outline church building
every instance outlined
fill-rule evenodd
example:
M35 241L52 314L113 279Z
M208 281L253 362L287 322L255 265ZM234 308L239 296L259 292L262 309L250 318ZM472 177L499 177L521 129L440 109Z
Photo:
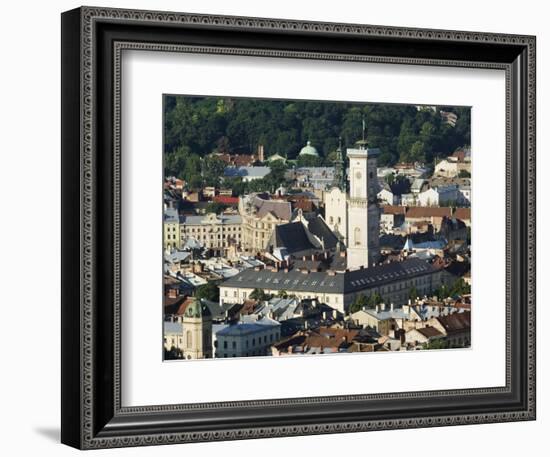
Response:
M377 176L377 157L380 153L379 149L367 147L367 140L361 140L356 143L357 148L347 148L347 155L349 162L349 194L346 189L345 168L341 148L338 148L335 161L335 175L334 186L325 195L325 218L328 225L331 229L347 246L347 266L350 270L362 267L371 267L379 260L380 254L379 234L380 228L380 209L377 199L379 188Z

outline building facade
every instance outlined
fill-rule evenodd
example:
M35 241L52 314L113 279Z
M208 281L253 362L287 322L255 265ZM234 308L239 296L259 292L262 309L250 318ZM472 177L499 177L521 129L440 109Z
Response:
M331 230L347 245L347 241L348 229L347 225L348 221L348 203L346 191L338 187L332 187L329 191L325 192L324 199L326 217L325 221Z
M179 237L182 245L190 238L196 239L204 247L215 251L222 255L226 254L228 249L232 246L238 246L242 241L242 217L239 215L217 215L214 213L209 213L203 216L183 216L179 225L180 235Z
M379 149L370 149L361 144L359 149L347 149L347 155L349 159L350 179L350 196L348 205L348 242L347 246L348 260L348 268L353 269L366 266L372 266L378 261L380 254L379 240L380 222L380 210L377 200L378 187L377 170L377 157L379 153Z
M280 329L281 325L276 321L265 317L255 322L243 322L228 326L222 329L216 333L216 349L215 354L216 358L242 357L255 356L264 356L271 355L271 346L280 339L281 334Z
M313 271L293 269L267 269L257 268L245 270L220 284L220 303L242 303L247 300L254 289L261 289L268 294L276 295L281 291L299 299L316 299L343 313L347 312L351 303L361 295L369 296L374 293L380 294L385 302L400 305L408 303L410 291L413 286L419 296L429 295L441 285L451 283L454 278L442 268L419 259L411 258L400 262L396 262L344 272L326 271Z
M242 219L241 234L241 241L240 246L243 252L252 253L260 252L265 250L276 225L287 223L292 219L292 214L291 205L288 201L274 200L267 200L255 195L249 195L239 199L239 214Z
M183 353L183 358L188 359L195 359L212 358L212 318L210 310L206 305L202 304L200 300L195 299L188 306L183 315L182 323L183 343L181 348Z
M167 250L180 249L180 238L179 234L180 230L180 224L179 215L177 209L170 207L164 208L163 231L163 241L164 249Z

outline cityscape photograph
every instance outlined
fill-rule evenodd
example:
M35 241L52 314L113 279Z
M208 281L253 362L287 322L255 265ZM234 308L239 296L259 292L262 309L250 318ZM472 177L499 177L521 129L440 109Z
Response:
M263 356L275 357L353 353L457 349L471 347L471 107L246 98L215 96L163 95L163 360L188 360Z

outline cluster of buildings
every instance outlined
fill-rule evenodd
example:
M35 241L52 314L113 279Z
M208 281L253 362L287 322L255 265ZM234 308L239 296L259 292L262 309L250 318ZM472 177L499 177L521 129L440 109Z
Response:
M445 161L456 164L455 171L443 161L431 172L416 163L382 170L377 167L378 149L371 148L364 139L344 152L339 146L332 167L291 168L286 174L290 183L272 193L253 193L235 196L222 189L208 190L207 203L224 203L223 212L208 212L204 201L190 199L184 184L175 178L166 178L165 187L164 234L164 343L166 359L188 359L411 350L452 347L470 347L470 297L467 291L470 280L470 217L469 200L457 205L461 185L466 188L467 154L452 155ZM270 164L261 146L251 162L244 157L224 156L227 176L250 179ZM384 186L388 173L404 177L396 180L408 192L390 196L391 186ZM300 154L316 155L316 149L308 142Z

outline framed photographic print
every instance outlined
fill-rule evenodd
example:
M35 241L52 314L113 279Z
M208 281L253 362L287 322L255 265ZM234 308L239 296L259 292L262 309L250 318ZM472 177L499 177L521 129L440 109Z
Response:
M83 7L62 14L62 443L83 449L528 420L535 419L535 37L527 36Z

